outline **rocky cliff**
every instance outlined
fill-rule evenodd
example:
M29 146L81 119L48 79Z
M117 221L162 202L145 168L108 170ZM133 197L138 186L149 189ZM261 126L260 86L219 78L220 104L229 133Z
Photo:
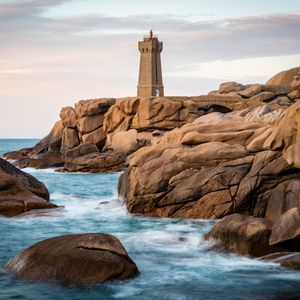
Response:
M284 111L272 111L258 116L263 107L251 108L229 113L213 113L202 116L190 123L166 133L157 145L148 146L138 150L127 161L128 167L120 178L119 193L131 213L138 213L158 217L193 218L220 218L228 216L212 230L208 237L218 239L230 250L244 254L261 255L279 251L298 251L300 238L299 229L300 224L299 207L300 174L299 163L299 120L300 102L297 102ZM268 113L272 116L265 117Z
M44 138L33 148L7 153L5 157L12 160L14 164L20 167L30 167L41 168L54 167L66 171L103 172L119 171L124 169L124 164L127 157L142 147L157 144L167 132L191 123L199 117L212 112L228 113L234 111L240 111L240 116L249 121L254 121L264 124L273 124L281 115L285 109L295 102L299 97L298 93L286 87L275 85L263 85L259 84L245 85L233 82L220 84L219 89L207 95L194 97L130 97L117 99L109 98L82 100L76 103L74 107L62 107L60 114L60 119L54 126L48 135Z

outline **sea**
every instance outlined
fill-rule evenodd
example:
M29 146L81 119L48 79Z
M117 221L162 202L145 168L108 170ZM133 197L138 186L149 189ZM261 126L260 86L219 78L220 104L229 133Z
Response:
M203 237L214 226L215 220L191 220L155 218L129 214L117 195L117 184L120 173L104 174L58 173L53 169L38 170L26 167L25 171L33 175L47 186L51 196L51 202L64 207L57 213L39 217L29 216L22 218L12 218L0 217L0 299L53 299L57 300L108 299L141 299L145 300L172 299L214 299L300 299L300 272L281 267L279 264L267 262L238 255L212 251L210 242L205 241ZM26 248L42 240L56 236L77 233L110 233L119 238L130 256L136 263L141 274L134 279L121 282L112 282L81 287L67 286L52 282L46 283L18 279L2 266L7 261ZM33 139L0 139L0 157L6 152L34 145L38 141Z

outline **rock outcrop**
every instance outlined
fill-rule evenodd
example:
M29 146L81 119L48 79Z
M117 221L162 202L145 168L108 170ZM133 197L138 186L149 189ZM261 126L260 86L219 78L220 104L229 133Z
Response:
M218 90L210 92L209 95L213 95L220 96L220 95L233 97L242 101L240 105L240 109L245 108L245 103L247 107L248 106L258 106L259 103L263 104L267 103L275 108L286 107L290 105L295 102L295 99L299 99L298 95L291 91L296 90L295 85L296 84L292 84L293 78L295 76L290 76L289 85L282 84L271 81L264 85L262 84L253 84L243 85L239 83L235 82L227 82L220 85Z
M4 154L6 158L11 160L19 167L33 167L37 168L62 167L67 171L73 171L77 170L91 172L117 171L122 169L127 155L146 145L157 143L164 132L183 125L206 113L220 109L198 101L202 97L182 97L158 98L154 97L140 98L133 97L120 99L106 98L86 100L82 100L75 104L75 108L69 107L62 108L60 115L61 120L56 123L50 133L36 145L32 148L24 149ZM93 155L74 157L70 158L68 151L87 144L95 144ZM91 168L96 160L98 166L104 162L101 167ZM235 103L233 97L224 97L230 102ZM129 145L121 139L125 138L130 140ZM205 100L213 100L217 97L210 97ZM74 154L79 152L75 150Z
M279 185L298 182L300 175L298 169L288 163L281 153L282 149L270 150L269 138L276 129L281 127L281 122L293 122L288 112L297 110L298 103L290 108L277 126L266 125L255 122L249 122L239 115L215 113L201 117L189 124L165 134L158 145L145 147L137 151L128 162L128 168L120 179L120 194L124 199L129 211L135 213L143 213L154 216L193 218L206 218L215 217L219 218L232 213L241 212L260 217L264 217L268 212L269 195L276 195ZM296 193L298 188L298 184L294 184L289 187ZM282 203L286 197L291 197L283 194ZM285 212L280 210L280 214Z
M100 283L115 280L124 280L136 277L139 273L136 265L128 255L126 251L118 239L112 235L99 233L91 233L87 234L79 234L60 236L48 239L40 242L28 248L16 256L6 263L5 267L12 271L16 276L30 280L47 281L56 281L69 284L80 284L78 285Z
M221 84L219 90L203 96L187 97L149 97L105 98L86 100L82 100L76 103L74 107L63 107L60 113L60 119L49 134L35 146L31 149L25 149L5 154L6 159L14 160L14 164L20 167L28 166L38 168L54 167L66 171L105 172L124 170L124 164L127 157L142 147L158 144L165 133L191 123L199 117L213 112L228 113L232 111L246 120L268 125L273 124L282 115L283 111L298 99L298 91L275 85L264 85L258 84L248 85L232 82ZM74 153L82 153L76 149L81 147L86 145L95 144L94 152L74 157Z
M237 213L254 217L250 219L235 216L233 222L223 223L224 231L214 230L212 236L224 241L223 235L229 239L225 244L231 244L239 253L253 255L264 255L282 247L289 250L298 250L299 226L298 210L294 212L299 206L300 170L297 164L298 152L294 150L287 156L288 147L298 148L298 112L300 101L282 113L276 123L271 125L266 122L257 122L240 112L226 114L214 113L200 117L193 122L165 134L159 144L142 148L135 152L128 160L128 167L119 180L119 195L124 201L129 212L159 217L192 218L220 218ZM263 233L250 230L264 227ZM259 245L256 249L255 240Z
M32 176L18 169L6 161L0 158L0 215L11 217L31 210L40 209L55 208L56 205L49 203L49 193L44 184L40 182Z

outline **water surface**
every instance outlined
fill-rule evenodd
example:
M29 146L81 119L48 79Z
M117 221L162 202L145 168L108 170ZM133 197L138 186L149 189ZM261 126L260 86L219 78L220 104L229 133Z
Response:
M52 170L25 169L30 173L45 183L50 192L52 202L66 208L52 217L0 218L0 299L146 299L283 299L300 299L300 273L281 267L277 264L269 263L232 254L216 253L208 250L209 245L203 238L215 221L196 220L161 219L129 215L117 197L117 183L120 173L106 174L57 173ZM95 285L84 288L68 287L53 283L30 282L15 278L2 266L5 262L27 247L43 239L65 234L103 232L113 234L119 238L138 267L141 273L140 277L127 281ZM5 152L33 145L36 140L0 140L0 156Z

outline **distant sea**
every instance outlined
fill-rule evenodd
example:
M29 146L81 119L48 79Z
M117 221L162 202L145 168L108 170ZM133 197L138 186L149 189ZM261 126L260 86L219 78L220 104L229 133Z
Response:
M216 221L209 220L196 220L162 219L130 215L117 197L117 184L120 173L106 174L56 173L53 169L41 170L23 169L45 183L51 194L51 201L65 207L63 211L50 217L0 218L0 299L35 299L39 300L56 299L66 300L101 299L141 299L145 300L162 299L214 299L300 299L300 272L289 270L274 264L233 254L219 253L208 251L209 245L203 238ZM86 232L102 232L114 234L119 238L139 268L141 276L128 281L107 283L80 288L52 283L44 283L27 281L16 278L3 268L3 264L22 250L41 240L60 235ZM5 152L32 146L38 141L21 139L9 140L3 138L0 142L0 157Z

